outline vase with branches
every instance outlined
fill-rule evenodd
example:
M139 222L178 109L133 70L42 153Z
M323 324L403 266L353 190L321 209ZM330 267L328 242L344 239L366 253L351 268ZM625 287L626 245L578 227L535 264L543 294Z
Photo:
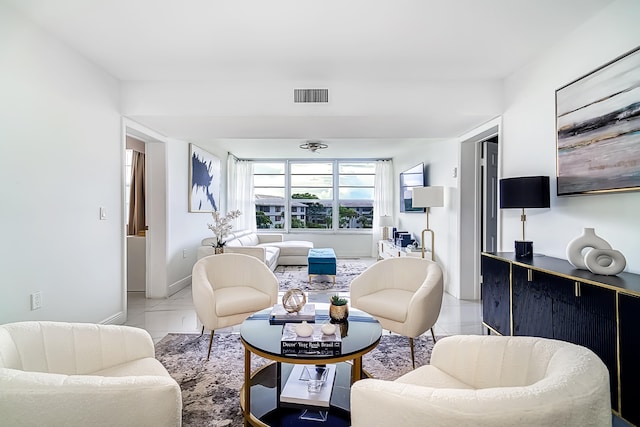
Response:
M212 212L213 223L208 224L208 228L214 233L216 240L215 244L213 245L216 249L216 253L221 253L226 243L226 238L232 230L232 221L241 215L241 211L237 210L233 210L224 215L217 211Z

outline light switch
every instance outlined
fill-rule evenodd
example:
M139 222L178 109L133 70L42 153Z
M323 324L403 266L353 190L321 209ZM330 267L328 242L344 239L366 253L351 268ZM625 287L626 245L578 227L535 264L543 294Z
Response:
M102 207L100 207L100 220L106 220L107 218L106 208Z

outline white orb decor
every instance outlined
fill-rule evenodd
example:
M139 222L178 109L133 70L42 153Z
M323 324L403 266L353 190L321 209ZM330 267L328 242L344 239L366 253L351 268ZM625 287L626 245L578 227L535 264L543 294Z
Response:
M588 270L595 274L604 275L616 275L623 271L626 266L626 259L620 251L608 249L592 249L585 255L584 260Z
M566 249L566 255L570 264L579 269L588 269L584 259L585 255L584 250L589 248L596 249L612 249L611 245L605 240L595 234L594 228L584 228L583 234L570 241Z
M321 329L324 335L331 335L335 334L336 328L337 327L333 324L329 323L322 325Z
M312 335L313 333L313 327L306 322L305 320L298 325L296 326L295 331L298 337L308 337Z
M290 313L295 313L299 312L303 308L307 301L306 296L302 290L295 288L288 291L283 295L282 299L282 303L285 310Z

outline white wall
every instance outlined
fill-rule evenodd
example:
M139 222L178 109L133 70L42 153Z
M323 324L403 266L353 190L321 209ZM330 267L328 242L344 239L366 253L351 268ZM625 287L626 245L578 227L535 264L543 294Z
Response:
M454 263L457 258L458 243L459 239L457 228L457 212L455 198L457 193L458 181L453 175L453 169L458 166L458 145L452 141L425 141L416 144L411 149L398 154L394 159L394 186L396 193L394 197L394 213L398 229L412 232L417 240L421 240L421 232L426 226L426 213L399 213L399 174L423 161L428 170L427 177L429 186L444 186L444 207L430 209L429 218L430 228L435 231L435 250L436 260L443 269L444 274L445 290L455 296L460 295L458 273ZM430 239L429 234L425 234L426 238Z
M0 4L0 196L2 207L0 211L0 272L0 323L23 320L123 321L123 251L122 190L123 186L121 124L118 110L119 90L117 81L58 42L4 5ZM43 308L30 312L30 293L41 290ZM99 220L99 207L106 208L107 220Z
M190 284L191 272L197 257L197 248L203 238L212 236L212 232L208 229L207 224L213 221L210 213L193 213L188 211L190 186L189 181L189 143L170 139L166 144L167 150L167 205L168 209L167 258L167 282L169 295ZM226 169L227 153L211 147L205 148L220 159L220 166L222 182L220 184L220 209L226 213ZM183 254L186 249L186 258Z
M581 233L583 227L594 227L597 233L626 256L628 272L640 273L640 252L637 245L640 240L640 223L637 216L640 211L640 192L575 196L558 198L556 194L555 127L555 90L640 45L640 3L636 0L618 0L580 27L567 38L561 41L537 60L506 80L504 124L501 149L503 177L534 175L549 175L551 179L551 209L527 210L526 237L534 241L534 251L561 258L566 258L565 251L568 242ZM518 238L521 229L518 210L503 210L501 250L513 252L513 241Z
M337 257L342 258L368 258L372 256L372 235L359 233L339 232L334 234L320 233L293 232L284 235L284 241L297 240L312 241L315 248L324 248L329 247L334 249Z

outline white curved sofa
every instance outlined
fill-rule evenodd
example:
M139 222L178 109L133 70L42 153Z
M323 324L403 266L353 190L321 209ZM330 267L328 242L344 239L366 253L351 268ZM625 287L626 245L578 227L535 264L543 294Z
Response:
M0 325L0 424L10 426L181 426L182 400L180 387L155 357L153 343L149 334L142 329L124 326L80 323L46 322L31 321Z
M308 265L308 253L309 249L313 248L313 243L308 241L284 241L284 236L281 234L259 234L250 230L241 230L231 233L227 238L224 250L227 253L240 253L256 257L264 262L273 271L279 265ZM197 256L198 260L206 256L215 254L213 245L217 242L214 236L202 240L201 245L197 251Z
M452 336L438 340L434 347L430 365L423 366L404 375L394 381L367 379L356 382L351 388L351 413L352 427L392 426L397 427L427 425L436 427L461 426L500 427L530 427L534 426L553 427L594 427L611 426L612 419L608 371L603 362L590 349L561 341L532 337L474 336Z

